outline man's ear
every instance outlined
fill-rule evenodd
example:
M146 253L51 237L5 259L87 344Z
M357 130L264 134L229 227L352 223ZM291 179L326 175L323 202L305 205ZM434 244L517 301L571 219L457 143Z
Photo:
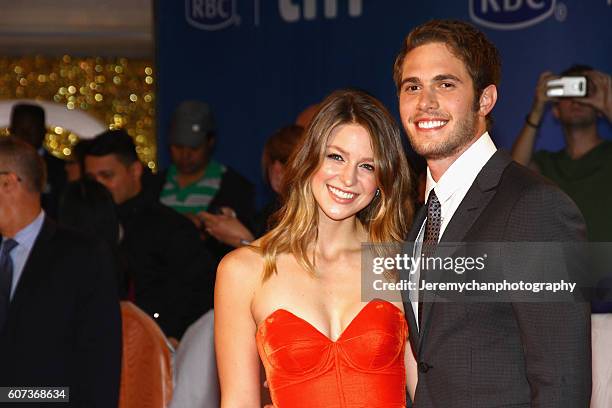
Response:
M9 173L7 174L3 174L0 178L0 187L4 193L10 194L15 191L19 187L20 181L19 177L14 173Z
M143 172L144 171L143 164L139 161L141 160L136 160L136 161L131 164L130 163L129 169L130 173L131 173L135 180L140 180Z
M492 110L496 103L497 99L497 89L495 85L492 84L483 89L479 99L479 107L478 112L482 117L486 117Z

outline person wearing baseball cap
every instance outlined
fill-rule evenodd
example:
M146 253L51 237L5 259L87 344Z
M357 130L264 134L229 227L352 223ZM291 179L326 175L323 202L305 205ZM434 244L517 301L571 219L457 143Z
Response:
M167 170L164 186L160 194L160 201L191 219L199 230L203 230L204 226L197 214L203 211L235 215L245 224L249 224L255 213L254 186L231 168L213 159L212 154L216 139L216 122L210 105L202 101L189 100L181 103L174 112L169 133L169 141L172 164ZM209 249L220 258L231 249L210 237L206 237Z

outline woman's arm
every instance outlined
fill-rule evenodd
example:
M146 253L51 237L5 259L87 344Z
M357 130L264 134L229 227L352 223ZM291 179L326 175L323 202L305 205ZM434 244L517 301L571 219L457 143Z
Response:
M417 364L411 348L410 341L407 339L405 349L405 361L407 386L409 394L412 401L414 401L415 393L418 379Z
M260 391L259 360L255 339L256 324L252 316L250 306L254 291L259 281L259 273L253 269L254 263L251 258L257 255L247 248L243 248L232 252L223 259L218 268L215 290L215 345L221 390L221 408L261 408Z

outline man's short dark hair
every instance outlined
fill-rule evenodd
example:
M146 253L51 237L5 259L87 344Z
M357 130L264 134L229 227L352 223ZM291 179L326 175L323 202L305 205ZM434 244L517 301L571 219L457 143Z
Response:
M133 140L124 130L109 130L97 136L89 142L86 148L85 155L100 157L110 155L115 155L120 162L126 166L128 166L139 160Z
M0 171L5 171L15 173L21 180L29 192L36 193L42 193L46 184L46 165L34 147L28 143L13 136L0 138Z
M593 69L592 67L587 65L581 64L575 64L561 72L559 76L581 76L585 74L585 72L592 71Z

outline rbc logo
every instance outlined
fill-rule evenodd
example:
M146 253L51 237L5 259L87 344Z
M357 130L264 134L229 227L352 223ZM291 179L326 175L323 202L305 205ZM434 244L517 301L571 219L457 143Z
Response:
M240 19L236 11L236 0L186 0L185 13L186 11L186 19L189 24L200 29L210 31L219 30L230 26L234 24L238 24Z
M469 7L470 18L475 22L483 26L490 28L504 30L521 29L538 23L546 19L554 13L556 0L469 0Z

